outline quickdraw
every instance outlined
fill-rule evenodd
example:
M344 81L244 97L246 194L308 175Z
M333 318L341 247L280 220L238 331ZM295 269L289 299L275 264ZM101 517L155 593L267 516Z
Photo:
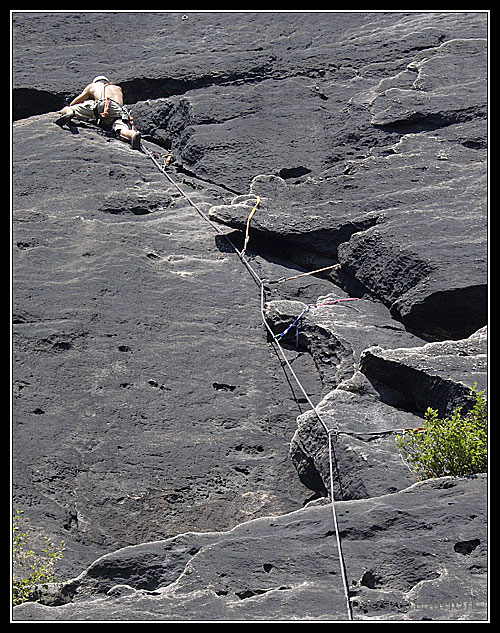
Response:
M256 195L257 201L250 214L247 221L246 229L246 233L245 237L244 246L241 253L245 254L249 238L250 223L252 218L255 213L255 212L261 201L261 197L257 196Z
M266 283L271 284L279 284L288 281L311 275L328 270L334 269L336 268L340 268L340 264L335 264L321 268L311 271L298 274L293 276L287 277L282 277L278 279L274 280L266 280Z
M156 152L152 152L152 155L159 161L163 161L163 164L161 165L162 169L164 169L171 164L174 160L174 158L172 153L167 153L161 154Z

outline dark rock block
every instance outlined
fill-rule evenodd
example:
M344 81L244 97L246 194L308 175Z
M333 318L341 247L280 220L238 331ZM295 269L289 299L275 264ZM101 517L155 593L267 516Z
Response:
M72 593L72 601L58 606L46 606L42 603L27 603L15 608L15 620L128 621L247 620L293 620L347 620L347 613L329 503L316 503L301 510L278 517L268 517L244 523L230 531L205 534L187 533L167 540L125 548L100 559L62 590ZM485 620L487 616L485 573L487 534L484 519L486 508L486 478L481 475L473 478L442 478L411 485L403 491L370 499L336 503L350 598L355 620Z
M485 39L448 42L419 57L405 71L352 98L354 104L366 106L373 113L371 124L387 129L397 129L404 135L381 154L373 148L363 157L354 157L292 186L275 175L253 178L249 196L235 198L230 205L211 209L211 218L234 228L243 229L256 194L264 199L251 225L256 236L263 234L305 250L339 260L344 273L354 278L389 307L394 316L411 329L443 337L460 338L470 335L486 323L487 313L486 182L485 155L486 123L486 74ZM418 111L408 112L409 104ZM454 114L441 114L451 108Z
M276 176L258 176L252 182L250 195L235 198L231 205L212 207L210 218L243 231L258 194L263 200L251 221L251 236L272 238L297 250L316 253L318 267L327 259L341 262L341 278L347 286L349 277L361 283L363 288L389 307L393 315L411 329L443 337L459 338L469 335L485 324L487 318L485 172L485 156L478 151L429 133L407 136L393 148L393 154L350 162L349 170L331 169L316 178L308 177L304 183L292 185ZM337 197L339 189L343 192L342 198Z
M269 301L265 306L266 319L279 339L288 346L310 353L320 374L325 392L336 386L346 379L351 378L356 370L361 352L371 346L377 341L380 346L420 346L424 341L409 333L397 322L393 320L385 307L381 304L362 299L353 301L342 292L321 297L313 304L307 304L297 301Z
M297 418L298 429L291 443L291 456L301 480L309 488L321 494L328 494L330 478L328 438L324 425L334 432L335 465L334 476L336 493L343 499L371 497L404 488L415 479L400 457L395 442L396 432L422 426L423 415L428 407L438 408L441 415L449 415L459 405L466 411L472 401L470 391L475 382L480 390L486 385L486 366L487 336L486 327L466 340L424 344L406 331L383 312L383 306L361 300L309 308L298 302L276 301L266 305L266 316L278 336L296 322L284 342L299 344L299 350L310 353L319 371L323 385L323 398L316 406L323 422L311 411ZM368 340L386 341L375 347L367 347ZM412 346L397 349L398 340ZM334 297L324 297L323 302L334 301ZM382 345L394 345L396 349L385 349Z
M323 398L317 406L317 410L332 433L334 491L337 498L346 500L374 497L403 489L415 481L415 477L400 458L395 441L396 433L408 428L421 427L422 419L416 415L383 403L377 393L363 376L357 374L350 380L345 381ZM307 412L297 419L298 428L291 442L290 453L303 484L320 493L329 493L330 475L330 462L328 436L313 412Z
M362 354L360 360L360 369L374 384L387 386L402 394L407 408L424 413L428 406L437 409L441 416L450 415L456 407L461 406L465 412L471 403L471 388L476 384L478 390L487 390L487 328L483 328L467 339L429 343L419 348L385 350L378 347L366 349Z

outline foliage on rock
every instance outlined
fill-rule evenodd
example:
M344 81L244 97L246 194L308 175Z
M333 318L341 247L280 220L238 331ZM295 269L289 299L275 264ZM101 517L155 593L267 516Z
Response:
M33 593L38 586L45 586L56 581L51 569L63 555L64 547L64 540L58 549L49 539L45 537L45 547L39 556L30 548L28 544L29 536L27 532L22 532L20 523L22 511L17 510L12 522L13 528L13 579L12 583L13 607L32 599Z
M475 393L476 384L470 392L475 398L474 406L466 415L462 415L462 408L458 406L450 417L440 418L437 411L429 407L425 414L424 429L407 432L396 440L402 456L420 480L448 475L465 476L487 471L487 402L482 391Z

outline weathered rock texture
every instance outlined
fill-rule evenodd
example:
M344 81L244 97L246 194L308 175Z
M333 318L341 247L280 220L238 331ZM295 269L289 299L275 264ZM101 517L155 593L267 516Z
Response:
M37 601L14 608L14 620L344 620L347 616L330 503L327 436L270 340L261 320L259 289L223 235L215 231L144 155L90 125L54 126L55 112L101 72L120 84L146 144L159 154L172 152L171 175L196 204L241 248L248 216L258 196L262 199L252 220L247 253L258 275L265 280L265 318L277 336L294 323L282 343L289 362L334 434L334 491L354 619L486 619L486 476L418 482L397 455L393 435L381 431L420 426L426 406L437 407L443 415L459 405L468 407L472 384L486 389L487 319L487 14L483 12L141 13L13 13L13 327L13 508L22 509L29 532L67 543L57 575L72 579L61 589L39 590ZM278 283L282 279L336 263L335 269Z
M315 505L280 517L255 519L228 532L187 533L168 540L131 547L98 559L78 578L66 586L57 606L28 603L16 609L25 620L101 620L186 620L199 613L205 620L264 620L283 619L330 620L335 613L342 620L345 607L329 505ZM412 485L401 492L378 497L376 501L345 501L338 504L343 550L350 579L351 599L358 619L387 618L398 620L447 619L481 619L485 613L484 580L486 566L484 521L476 514L478 503L484 504L484 475L468 480L442 478Z

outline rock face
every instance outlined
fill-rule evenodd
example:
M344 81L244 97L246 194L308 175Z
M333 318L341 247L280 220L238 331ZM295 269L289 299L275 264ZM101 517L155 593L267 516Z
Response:
M289 620L327 620L344 618L345 607L329 505L313 505L280 517L257 519L222 533L189 533L164 541L130 547L99 559L66 588L58 606L27 603L15 609L24 620L187 620L195 613L207 620L269 620L285 614ZM484 477L468 480L442 478L410 486L401 492L378 497L377 502L363 501L339 502L338 508L344 554L350 578L351 599L358 620L386 618L397 620L449 619L482 619L484 614L485 534L485 523L475 514L479 503L484 504Z
M486 12L226 13L14 13L13 18L13 203L12 214L13 508L23 510L29 532L67 545L57 576L71 579L61 588L39 589L35 601L14 608L13 620L345 620L348 616L331 508L329 438L262 323L259 289L224 236L241 249L251 209L261 199L250 224L247 258L264 283L264 316L301 384L333 435L334 465L333 488L353 619L487 620L487 476L435 479L418 483L397 453L393 430L418 427L428 405L447 415L457 406L469 407L471 386L487 389L487 16ZM214 225L210 226L146 156L91 125L54 126L55 112L101 72L119 83L146 145L160 157L172 154L171 177Z

